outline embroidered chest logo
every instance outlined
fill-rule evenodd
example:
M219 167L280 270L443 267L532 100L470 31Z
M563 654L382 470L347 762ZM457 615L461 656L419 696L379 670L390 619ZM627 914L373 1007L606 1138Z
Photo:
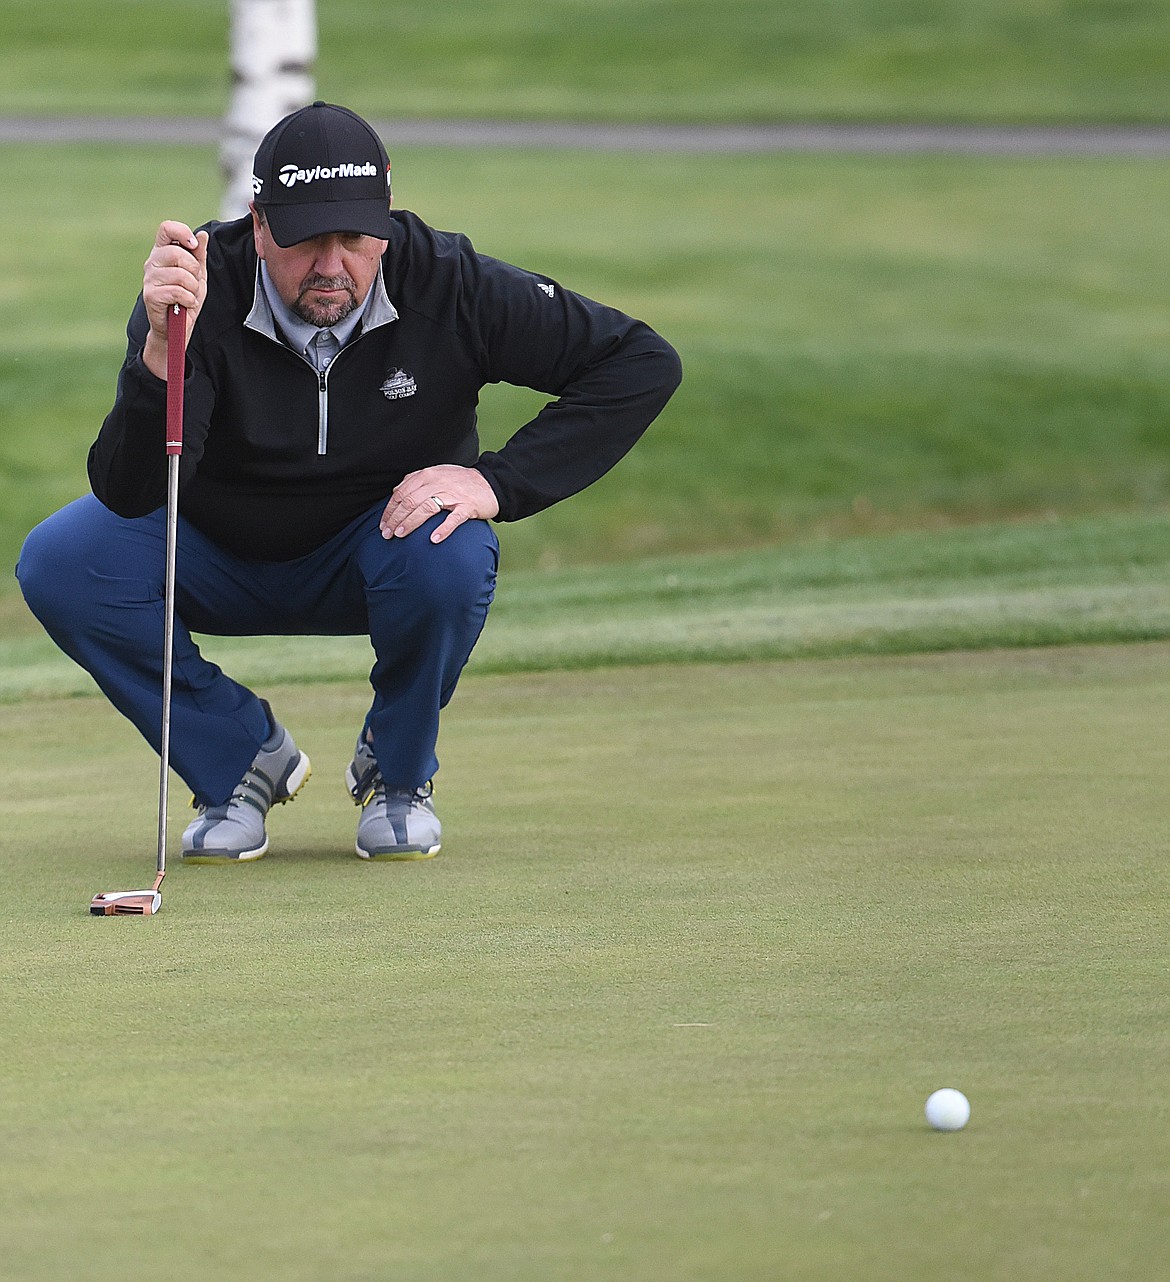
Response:
M397 400L412 396L417 392L417 386L415 378L409 373L400 369L395 369L391 375L381 386L381 391L388 400Z

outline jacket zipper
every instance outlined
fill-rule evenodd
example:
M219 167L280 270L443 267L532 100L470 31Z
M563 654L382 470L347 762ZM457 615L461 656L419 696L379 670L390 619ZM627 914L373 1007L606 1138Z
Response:
M328 433L328 398L327 385L328 367L318 373L319 415L317 456L323 456L327 453Z
M317 453L319 457L327 454L328 440L328 391L327 382L329 370L341 355L340 350L324 371L319 371L311 360L303 354L296 352L268 335L264 336L308 366L316 374L318 391L318 436ZM364 335L358 334L351 342L359 341Z
M317 376L318 386L318 456L325 456L328 446L328 396L327 379L328 371L318 371L314 362L304 355L288 347L277 335L270 305L263 298L258 265L256 290L252 310L244 321L245 327L260 334L308 364ZM352 336L347 348L382 326L398 319L398 314L386 293L380 269L375 288L379 290L379 296L375 301L376 323ZM340 351L334 359L339 359Z

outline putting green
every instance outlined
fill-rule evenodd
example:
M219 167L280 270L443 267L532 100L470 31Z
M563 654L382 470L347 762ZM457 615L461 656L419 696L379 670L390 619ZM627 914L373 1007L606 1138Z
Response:
M354 1280L809 1279L1156 1279L1168 1254L1165 1094L1170 1047L1165 975L1168 645L468 677L444 722L437 799L446 827L443 855L421 865L364 865L350 854L355 815L340 782L365 699L356 686L288 686L264 690L315 762L304 796L272 816L272 854L249 868L174 868L157 919L91 919L91 893L141 883L153 864L154 765L131 731L98 699L39 701L0 706L5 930L0 1255L10 1278ZM959 1135L933 1134L921 1117L926 1095L947 1084L969 1094L973 1120Z

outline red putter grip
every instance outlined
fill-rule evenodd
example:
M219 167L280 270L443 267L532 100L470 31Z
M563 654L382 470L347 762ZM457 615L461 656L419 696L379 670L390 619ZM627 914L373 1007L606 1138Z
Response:
M185 369L186 310L174 303L167 308L167 400L166 455L181 455L183 443L183 404Z

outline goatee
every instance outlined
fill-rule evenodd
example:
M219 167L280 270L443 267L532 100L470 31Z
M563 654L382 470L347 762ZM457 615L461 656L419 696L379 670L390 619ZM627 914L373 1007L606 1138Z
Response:
M311 276L302 282L299 296L292 309L297 316L308 323L318 327L328 327L338 323L352 313L358 305L355 282L347 275L333 277ZM344 290L344 296L332 299L312 299L306 296L317 290Z

